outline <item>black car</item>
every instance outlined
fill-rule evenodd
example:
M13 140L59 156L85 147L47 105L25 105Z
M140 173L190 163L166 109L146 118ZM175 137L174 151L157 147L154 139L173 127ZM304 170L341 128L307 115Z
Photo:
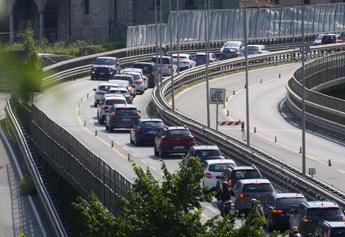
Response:
M289 221L290 223L290 227L297 226L302 236L308 236L312 235L319 222L324 220L329 221L341 221L345 220L345 217L341 209L335 202L329 201L311 201L309 202L305 202L300 204L295 208L290 211Z
M110 79L119 71L120 67L118 59L114 57L98 57L92 66L91 71L91 80L98 80L96 79L104 80L108 80Z
M240 53L238 49L234 48L224 48L220 55L220 60L224 60L234 58L240 56Z
M254 166L239 166L235 167L232 167L225 170L222 174L222 175L217 178L217 190L218 192L221 188L222 183L225 181L228 183L231 188L236 184L238 180L245 179L259 179L263 177L258 169Z
M269 232L276 229L283 229L285 230L289 228L289 213L291 209L302 203L307 201L303 194L299 193L275 193L272 197L268 198L265 203L262 204L263 212L266 219L266 227Z
M344 237L345 235L345 222L343 221L320 221L315 229L314 234L311 236L318 237Z
M155 79L158 72L158 70L156 64L153 62L135 62L132 66L132 68L137 68L142 69L145 76L147 76L148 80L148 86L149 88L153 88L155 85Z
M156 136L160 130L162 128L165 126L162 120L161 119L141 118L134 124L132 129L130 131L130 143L133 143L138 146L144 143L154 144L153 143Z

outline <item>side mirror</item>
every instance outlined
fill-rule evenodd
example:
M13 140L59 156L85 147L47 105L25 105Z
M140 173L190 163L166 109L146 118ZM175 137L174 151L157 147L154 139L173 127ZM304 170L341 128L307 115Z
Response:
M96 91L96 88L93 88L93 91Z

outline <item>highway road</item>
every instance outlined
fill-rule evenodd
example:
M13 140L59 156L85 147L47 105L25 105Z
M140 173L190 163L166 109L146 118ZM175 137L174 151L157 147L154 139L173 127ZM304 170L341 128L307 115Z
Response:
M298 68L301 64L295 63L253 70L249 72L250 104L250 121L251 143L254 146L300 169L301 169L301 154L299 153L301 145L301 131L298 123L290 117L282 103L285 97L286 93L285 85L292 74L294 70ZM344 173L345 175L345 162L343 158L345 151L344 144L330 138L316 134L312 131L308 131L306 138L307 164L307 168L311 167L316 168L316 177L330 184L345 192ZM225 107L220 106L219 115L219 121L223 121L246 120L245 95L244 87L245 83L244 71L242 72L210 80L210 88L226 88L229 99ZM177 110L199 120L206 124L206 108L205 83L201 83L185 90L176 96L175 102ZM218 130L242 139L242 135L239 126L220 126ZM211 105L211 126L215 129L215 121L216 105ZM328 167L328 159L331 159L332 166ZM225 116L229 109L229 116ZM254 126L257 130L254 134Z
M93 89L101 82L97 81L91 81L89 77L74 81L64 83L45 92L35 97L35 103L37 107L46 113L49 117L76 137L86 146L105 161L106 163L126 177L133 180L135 177L130 162L128 162L128 157L137 164L146 169L148 166L156 179L161 180L163 175L160 169L161 163L159 157L154 156L153 146L144 146L136 147L129 142L129 133L124 131L120 131L109 133L105 131L105 127L98 124L96 116L96 108L93 106L94 102ZM142 112L142 117L146 117L147 105L151 99L152 89L146 91L143 95L137 95L133 102ZM219 213L215 205L204 204L205 210L203 214L203 219L206 220ZM174 172L179 166L179 162L182 158L174 156L164 160L167 165L169 171ZM114 147L111 147L111 141L114 141ZM95 136L95 130L97 130L97 136Z

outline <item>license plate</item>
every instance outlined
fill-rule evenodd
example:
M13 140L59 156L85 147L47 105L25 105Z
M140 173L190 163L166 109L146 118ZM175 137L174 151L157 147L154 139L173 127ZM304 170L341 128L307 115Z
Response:
M174 146L173 149L184 149L184 146Z

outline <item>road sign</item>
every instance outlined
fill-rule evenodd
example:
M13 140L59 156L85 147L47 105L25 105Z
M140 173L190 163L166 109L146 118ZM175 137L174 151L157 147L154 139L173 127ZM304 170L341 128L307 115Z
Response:
M210 104L223 104L225 103L226 89L218 88L210 88Z
M218 122L218 125L223 126L233 126L240 125L244 125L244 122L240 120L236 121L224 121Z

